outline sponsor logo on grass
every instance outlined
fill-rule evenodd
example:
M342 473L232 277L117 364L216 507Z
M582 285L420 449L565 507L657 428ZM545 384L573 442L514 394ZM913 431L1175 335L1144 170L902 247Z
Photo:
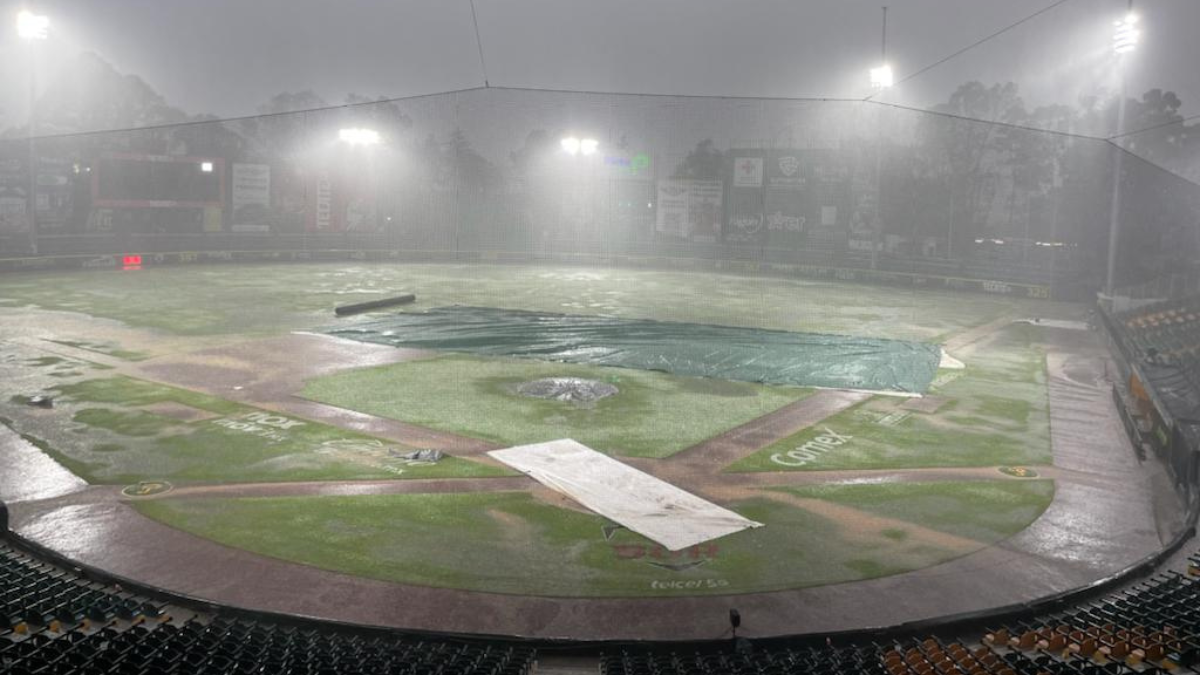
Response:
M630 544L612 544L612 550L618 560L637 560L658 568L675 572L682 572L702 566L718 557L719 549L715 543L706 543L675 551L671 551L660 545ZM611 541L616 533L628 529L618 524L604 525L602 529L605 541Z
M262 437L272 443L282 442L288 440L288 436L284 431L303 425L306 423L279 415L272 415L261 412L254 412L235 417L228 417L214 420L213 424L230 430Z
M143 497L150 496L167 492L173 489L171 483L164 481L142 481L138 483L126 487L122 490L122 494L132 497Z
M785 466L797 467L804 466L818 459L827 453L847 443L853 436L839 434L828 427L823 428L824 433L785 453L776 453L771 456L771 460L776 463Z
M650 582L651 588L657 590L682 590L715 589L724 588L729 586L729 582L724 579L700 579L698 580L654 580Z
M1000 472L1006 475L1019 478L1036 478L1039 474L1034 470L1026 467L1014 466L1003 466L998 468Z
M658 568L676 572L682 572L705 565L718 556L719 549L716 544L706 543L675 551L671 551L660 545L628 544L614 544L612 548L618 560L637 560Z
M912 413L897 410L879 419L877 423L884 426L895 426L899 424L910 417Z

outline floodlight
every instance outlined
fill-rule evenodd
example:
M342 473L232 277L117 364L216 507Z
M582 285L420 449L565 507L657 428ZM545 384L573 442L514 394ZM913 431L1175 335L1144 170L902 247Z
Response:
M594 139L584 139L580 141L580 150L583 155L592 155L598 150L598 141Z
M566 137L561 140L561 146L564 151L571 155L575 155L579 153L581 149L581 142L578 138L572 137Z
M1135 50L1140 40L1141 31L1136 26L1140 17L1134 14L1130 14L1122 20L1114 21L1113 46L1114 52L1119 55L1127 53Z
M893 71L890 65L885 63L878 67L870 69L870 83L873 88L879 89L883 89L892 87L894 83L894 76Z
M26 40L42 40L47 39L50 22L49 17L44 15L37 15L27 11L20 11L17 16L17 32L19 37Z
M381 140L380 134L375 130L363 128L348 128L339 130L339 140L347 143L352 146L366 146L379 144Z
M212 173L214 166L212 162L205 161L200 164L200 170L205 173Z

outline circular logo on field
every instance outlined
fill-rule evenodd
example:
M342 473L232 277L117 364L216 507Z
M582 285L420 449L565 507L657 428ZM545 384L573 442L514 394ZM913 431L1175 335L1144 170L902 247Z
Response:
M1000 472L1006 475L1018 478L1035 478L1039 475L1035 470L1025 467L1013 466L1015 467L1005 466L999 468Z
M163 481L142 481L126 487L122 490L122 494L132 497L145 497L164 493L170 491L173 487L169 482Z

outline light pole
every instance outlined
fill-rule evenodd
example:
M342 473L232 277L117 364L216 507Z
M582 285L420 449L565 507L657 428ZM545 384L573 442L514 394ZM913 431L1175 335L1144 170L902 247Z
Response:
M872 270L878 267L878 257L882 236L882 111L881 107L877 107L877 119L876 128L877 132L876 175L877 189L875 214L873 226L873 238L870 262ZM886 56L887 6L882 6L881 54L881 62L879 66L871 69L869 73L871 88L881 90L892 87L894 83L894 74Z
M382 138L378 131L367 128L352 127L339 129L338 136L339 141L349 146L352 150L361 148L367 152L367 168L371 202L370 218L373 222L366 226L378 230L378 184L374 153L369 151L373 147L382 144ZM349 234L351 225L348 221L349 208L348 203L342 216L344 233Z
M28 44L29 67L28 162L29 182L26 207L31 254L36 255L38 250L36 214L37 198L37 166L35 142L37 121L36 110L36 43L47 39L50 21L47 16L34 14L28 11L20 11L17 16L16 26L18 37Z
M1114 135L1122 134L1125 125L1126 111L1126 68L1127 56L1135 50L1140 40L1141 32L1137 26L1139 19L1132 11L1134 0L1128 0L1128 13L1123 19L1114 21L1113 47L1117 70L1119 95L1117 124ZM1121 183L1124 150L1114 144L1113 150L1116 154L1113 169L1108 252L1104 293L1111 301L1115 288L1115 271L1120 235Z

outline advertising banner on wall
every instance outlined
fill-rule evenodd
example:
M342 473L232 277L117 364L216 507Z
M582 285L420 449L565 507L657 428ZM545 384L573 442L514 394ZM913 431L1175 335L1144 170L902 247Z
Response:
M723 186L722 181L708 180L670 179L658 181L656 231L662 234L705 243L715 242L721 231Z
M267 232L269 228L268 220L271 203L271 177L269 165L259 164L234 163L232 167L231 188L232 232Z
M801 189L806 186L811 169L811 161L803 162L799 151L775 151L767 158L766 167L767 186L776 189Z
M606 177L610 178L648 180L653 180L655 173L654 163L651 154L647 152L631 152L620 150L605 153L603 160L603 170Z
M26 216L28 185L28 178L25 168L25 162L16 158L0 158L0 233L10 234L28 231L28 221Z
M341 230L340 224L334 220L333 187L331 176L327 171L319 171L312 178L312 188L309 193L308 203L306 211L308 215L306 230L310 232L333 232Z
M761 188L763 184L764 166L764 161L763 157L739 156L734 158L733 167L733 177L732 182L734 187Z
M74 167L72 162L60 158L40 157L38 160L36 218L39 233L46 234L62 233L72 217L74 202L73 184L71 177Z
M801 240L810 219L806 211L808 207L806 192L798 189L775 189L766 189L764 213L767 242L772 245L781 246L801 246Z
M729 204L725 226L723 230L723 239L726 243L745 245L757 245L762 243L764 234L764 223L763 198L762 189L734 188L729 197Z
M726 242L748 244L761 243L772 247L796 248L843 238L849 213L850 173L832 150L820 148L790 149L731 149L732 160L727 168L731 189L724 236Z

